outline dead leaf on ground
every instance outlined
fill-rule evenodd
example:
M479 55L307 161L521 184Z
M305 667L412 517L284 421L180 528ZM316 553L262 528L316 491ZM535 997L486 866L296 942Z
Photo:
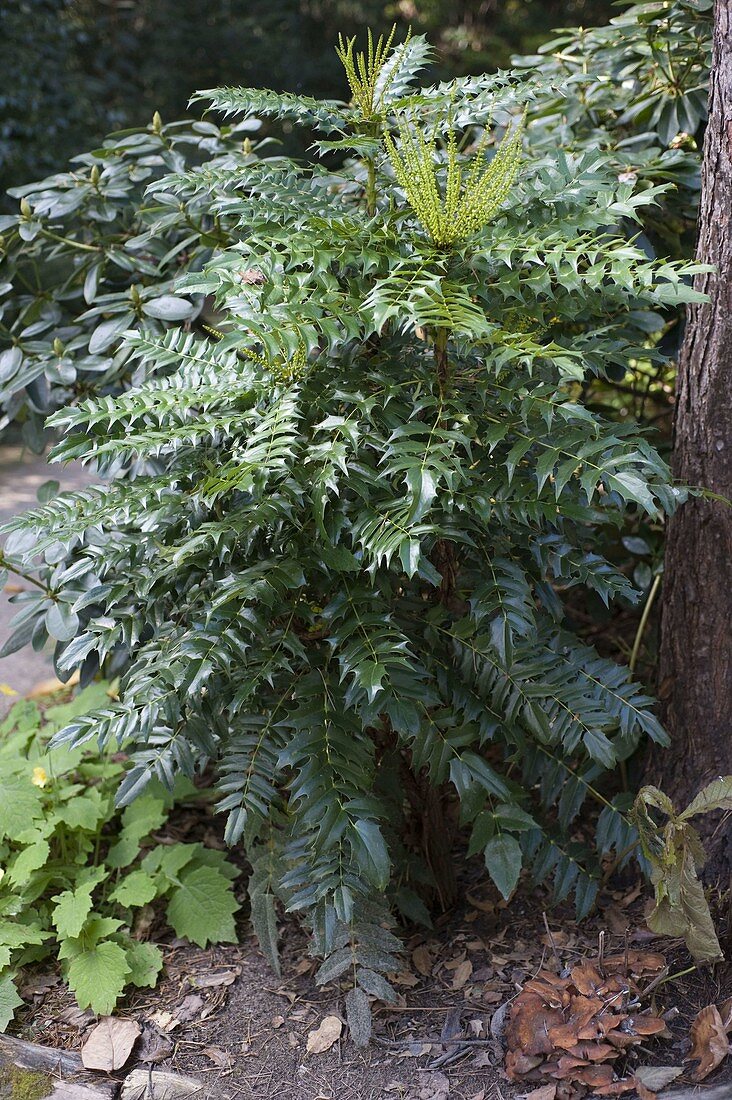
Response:
M412 962L418 972L424 976L430 976L432 969L432 955L427 945L420 945L413 950L411 957Z
M419 979L411 973L407 971L399 971L391 980L393 984L409 988L413 988L419 984Z
M555 1100L557 1092L557 1085L552 1083L541 1086L522 1096L521 1100Z
M142 1030L137 1021L104 1016L92 1031L82 1047L81 1054L82 1061L85 1068L110 1072L120 1069L125 1065Z
M173 1042L168 1035L151 1021L147 1019L143 1025L142 1035L139 1041L137 1051L137 1060L142 1063L153 1064L164 1060L170 1056L173 1048Z
M452 984L452 989L457 991L463 988L472 974L473 970L472 962L467 958L458 965L454 972Z
M674 1066L662 1066L656 1067L646 1066L636 1068L634 1075L635 1086L641 1100L648 1100L648 1097L653 1097L683 1073L683 1068Z
M30 978L22 984L19 991L22 998L27 1000L35 996L43 996L59 985L61 980L58 974L47 973L36 975Z
M731 996L717 1006L726 1031L728 1034L732 1029L732 997Z
M692 1048L687 1060L699 1060L699 1064L694 1072L694 1076L697 1081L702 1080L718 1067L730 1052L730 1046L727 1036L724 1021L715 1003L707 1006L698 1013L691 1026L690 1034L692 1042Z
M446 1075L440 1072L432 1072L425 1075L422 1081L422 1086L418 1093L419 1100L447 1100L450 1094L450 1082Z
M340 1018L330 1014L324 1018L318 1028L309 1032L307 1042L307 1052L311 1054L318 1054L323 1053L330 1049L342 1035L343 1024Z
M219 1068L224 1070L232 1068L232 1058L229 1052L217 1047L209 1046L202 1049L201 1054L210 1060Z
M495 900L483 900L479 899L469 892L467 892L466 897L467 901L478 910L488 913L492 913L496 908Z
M662 954L635 950L628 950L627 955L624 953L605 956L602 967L609 973L630 973L637 977L655 974L662 970L665 965L665 958Z
M238 966L234 968L191 975L189 979L192 986L199 989L221 986L230 986L241 973L241 967Z
M180 1022L170 1011L161 1009L151 1013L148 1018L151 1023L162 1032L170 1032L180 1026Z
M187 1023L199 1016L204 1006L204 1000L199 994L189 994L174 1011L175 1018L181 1023Z
M683 1073L683 1067L675 1066L658 1066L654 1067L647 1066L643 1067L638 1067L635 1071L635 1077L643 1082L643 1084L652 1091L657 1092L668 1085Z
M74 1004L65 1008L56 1016L56 1020L60 1023L73 1027L79 1030L85 1030L89 1024L93 1022L96 1018L94 1014L89 1009L85 1010L78 1009L78 1005Z

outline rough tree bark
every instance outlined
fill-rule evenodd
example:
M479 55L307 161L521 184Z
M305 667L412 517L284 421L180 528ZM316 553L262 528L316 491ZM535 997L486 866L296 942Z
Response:
M655 755L649 764L650 775L681 806L714 776L732 773L732 507L720 501L696 499L689 500L670 521L666 554L659 676L659 693L665 722L673 741L669 752ZM732 0L717 0L714 15L714 43L708 121L704 146L697 260L715 265L715 272L697 276L695 287L709 295L709 302L690 306L680 358L674 432L673 474L682 482L705 488L732 499ZM725 876L732 866L732 830L721 829L715 821L711 855L712 867Z

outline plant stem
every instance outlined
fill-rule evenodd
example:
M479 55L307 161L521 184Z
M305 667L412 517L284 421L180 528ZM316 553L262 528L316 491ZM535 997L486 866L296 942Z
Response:
M375 162L373 157L366 158L367 174L366 196L367 212L370 217L374 215L376 208L376 179Z
M661 575L659 572L655 577L648 596L638 627L628 665L630 672L634 672L643 637L650 613L659 589L661 581Z
M24 580L38 587L50 597L54 595L53 591L47 586L19 568L13 565L0 553L0 568L6 569L10 572L20 577Z
M442 576L442 582L440 588L440 601L449 608L454 601L458 568L458 561L454 543L440 537L435 544L431 560ZM439 388L441 406L446 395L450 379L449 361L447 349L449 332L444 328L436 328L433 335L434 339L433 345L437 379Z
M96 252L104 252L104 247L95 245L89 245L55 233L50 230L43 228L41 231L44 235L52 239L83 251Z
M434 338L434 351L437 376L441 399L445 397L449 380L449 363L447 351L448 339L448 330L443 328L435 329Z
M602 875L601 885L604 886L612 877L615 871L620 865L625 858L627 856L639 846L639 839L636 839L619 853ZM624 767L624 762L621 763Z
M654 580L644 607L635 637L628 665L631 675L634 673L643 637L650 613L661 582L661 574L657 574ZM626 764L623 759L619 764L619 768L623 792L627 792L629 787Z

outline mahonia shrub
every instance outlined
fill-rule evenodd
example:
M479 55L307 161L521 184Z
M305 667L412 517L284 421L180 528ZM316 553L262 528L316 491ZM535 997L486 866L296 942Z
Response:
M5 558L38 581L18 615L18 632L37 646L54 637L59 674L120 670L119 700L73 720L59 736L64 743L124 744L133 758L118 799L130 803L154 778L168 785L215 762L230 844L243 843L251 865L250 896L254 929L276 967L276 903L307 918L322 965L318 980L348 982L346 1010L357 1042L369 1039L369 997L389 998L400 940L389 928L393 913L428 921L430 904L450 905L456 890L450 847L459 829L505 898L511 897L523 868L586 914L595 902L602 856L624 860L637 837L612 777L644 737L666 740L642 687L570 632L564 594L583 587L605 600L637 598L632 583L597 550L629 513L668 514L683 496L650 442L633 424L608 423L583 403L583 383L643 359L658 360L664 311L694 299L691 264L650 259L629 230L664 192L664 183L623 179L611 155L532 150L523 137L524 115L547 82L526 72L420 88L415 78L429 55L423 38L340 45L352 102L334 103L256 90L226 89L202 94L217 111L279 118L317 131L317 161L307 166L278 155L172 173L151 184L150 199L202 196L209 217L227 220L230 243L177 281L173 298L215 310L216 320L160 332L142 318L123 337L125 361L139 363L146 379L116 395L96 394L54 415L57 460L81 459L109 477L108 483L60 496L13 522ZM595 833L577 821L588 797L601 805Z

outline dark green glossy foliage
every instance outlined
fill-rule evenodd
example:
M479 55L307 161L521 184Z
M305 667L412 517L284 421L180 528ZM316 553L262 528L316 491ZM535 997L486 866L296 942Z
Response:
M172 166L146 190L142 255L171 239L136 281L74 320L74 363L99 343L122 368L53 416L59 459L82 458L109 479L99 487L61 496L15 523L6 553L40 582L20 610L16 644L55 638L58 673L121 674L119 701L68 725L65 739L126 745L134 760L119 797L131 801L154 776L165 784L216 763L229 841L244 844L253 867L252 912L267 954L276 958L275 901L307 914L326 981L350 974L365 995L388 996L381 975L392 970L400 942L383 927L390 911L428 917L419 896L432 874L410 838L407 788L426 779L441 790L501 893L510 897L522 868L588 913L597 892L600 854L625 853L635 837L612 777L644 737L665 741L644 689L569 631L564 600L578 587L605 601L637 599L637 590L601 551L631 514L659 518L683 498L648 438L633 423L610 423L583 402L586 381L665 359L661 341L670 315L693 297L691 264L650 256L636 235L670 193L658 170L618 171L617 100L639 94L620 82L597 120L611 136L598 147L579 113L570 132L556 119L557 142L550 144L548 105L585 85L554 66L421 88L416 79L427 49L418 36L403 54L384 103L383 122L396 135L399 116L426 134L460 128L469 146L491 119L500 133L529 106L522 168L495 220L448 250L434 247L397 186L377 128L348 105L233 88L205 94L216 108L239 116L268 115L321 130L322 161L308 167L260 148L222 152L202 167ZM12 237L13 260L57 248L66 261L72 306L97 254L43 239L42 193L33 193L13 235L41 226L27 246ZM604 805L595 833L577 820L589 797ZM351 996L355 1033L364 1037L363 999ZM326 167L334 141L348 158L342 170ZM184 270L171 285L170 247ZM5 392L27 403L14 375ZM86 226L84 243L95 249L100 238ZM137 234L120 247L135 256ZM659 138L648 156L664 158Z

